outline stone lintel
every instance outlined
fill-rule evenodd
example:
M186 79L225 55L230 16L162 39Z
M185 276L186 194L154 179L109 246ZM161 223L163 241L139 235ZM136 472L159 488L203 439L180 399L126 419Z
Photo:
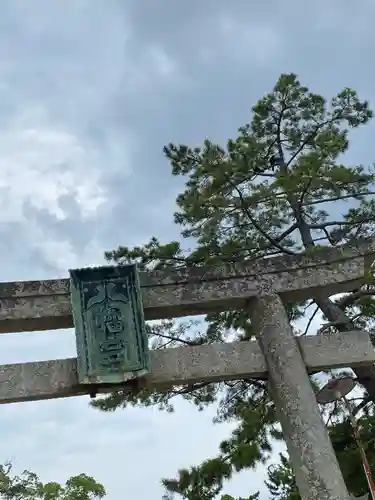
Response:
M175 348L151 351L151 374L143 378L141 386L148 390L165 391L174 386L188 385L198 382L214 382L249 378L260 379L267 379L267 367L262 353L256 341L239 342ZM5 365L0 366L0 404L27 401L32 401L84 395L91 393L92 386L82 386L77 383L76 359L64 359ZM309 373L313 373L330 368L365 366L373 365L375 361L375 353L367 333L358 331L329 335L300 337L298 341ZM98 394L118 389L132 391L132 385L123 386L98 387Z
M312 298L323 291L327 295L350 291L362 284L366 271L374 259L375 244L371 241L341 248L327 248L316 251L313 255L285 256L213 267L197 267L141 273L141 286L145 316L147 320L188 316L226 310L242 308L250 297L279 294L286 303ZM73 327L71 311L69 280L65 279L52 280L28 281L0 283L0 333L67 328Z

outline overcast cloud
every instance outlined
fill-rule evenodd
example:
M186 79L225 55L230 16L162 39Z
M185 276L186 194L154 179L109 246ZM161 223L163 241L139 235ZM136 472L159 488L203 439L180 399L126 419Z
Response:
M175 198L182 180L170 178L170 169L161 152L167 142L198 143L206 136L219 141L235 135L237 127L249 120L251 105L272 87L281 72L294 72L314 90L329 95L346 86L355 87L363 97L375 103L373 56L375 49L373 26L375 3L369 0L354 3L348 0L306 2L266 0L211 0L199 1L147 0L1 0L0 7L0 281L63 277L69 268L103 263L103 251L123 245L143 244L152 234L165 241L179 235L171 220ZM4 406L0 408L1 462L12 458L18 471L28 467L40 474L43 480L62 480L84 471L105 484L110 500L136 499L159 500L162 494L159 478L174 475L178 468L194 464L216 452L219 441L229 433L229 425L212 425L214 410L200 413L186 403L178 402L176 414L159 413L156 409L133 409L108 415L89 409L87 398ZM75 354L73 332L67 331L1 336L0 363L68 357ZM263 483L265 470L244 473L230 484L226 491L245 496L261 487L263 500L268 498ZM357 134L348 160L366 163L373 161L373 124Z

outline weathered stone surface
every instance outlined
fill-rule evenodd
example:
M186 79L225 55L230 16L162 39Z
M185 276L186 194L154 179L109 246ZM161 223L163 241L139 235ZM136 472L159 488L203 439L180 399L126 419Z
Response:
M176 271L165 270L147 274L141 273L141 287L146 319L156 319L208 313L207 312L243 307L249 297L262 296L273 293L281 295L284 301L290 301L314 297L325 287L325 295L348 291L361 284L366 270L373 260L375 244L366 242L353 246L335 249L327 248L315 253L313 257L301 256L287 256L265 259L251 263L238 263L231 265L212 267L186 268ZM46 280L42 281L5 283L0 284L0 333L65 328L72 327L69 280Z
M254 299L249 310L254 325L259 332L258 340L267 364L270 390L275 403L299 490L303 500L351 500L347 489L325 426L322 420L312 387L306 369L303 357L288 320L283 303L278 295Z
M151 356L151 374L143 379L144 388L162 391L177 385L186 385L201 381L209 381L232 380L246 378L267 379L267 366L257 342L238 342L232 343L178 348L152 351ZM76 359L58 360L6 365L0 366L0 404L75 396L88 394L90 387L86 388L77 384ZM299 344L309 372L316 372L324 369L361 365L369 365L375 363L375 354L367 334L356 331L328 336L300 337ZM110 390L99 386L98 391ZM294 382L299 379L297 373ZM289 371L295 368L290 366Z

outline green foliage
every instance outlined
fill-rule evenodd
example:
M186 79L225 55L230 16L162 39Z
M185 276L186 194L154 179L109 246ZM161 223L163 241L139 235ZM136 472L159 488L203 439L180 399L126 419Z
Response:
M290 463L286 455L280 453L280 463L277 465L273 465L268 468L268 480L266 484L270 492L272 499L279 500L301 500Z
M349 146L349 131L365 124L373 117L367 101L361 101L354 90L346 88L328 101L301 84L295 74L285 74L280 76L273 89L254 105L250 122L239 128L237 136L222 147L207 139L198 147L170 144L163 149L175 176L183 176L186 188L177 196L177 209L173 219L181 228L182 241L194 245L191 250L178 241L162 244L154 237L146 245L134 248L121 247L106 254L108 260L121 264L137 261L145 272L165 268L178 269L185 266L230 265L239 259L250 261L274 255L288 255L314 251L321 246L344 245L375 233L374 175L372 167L342 164L343 157ZM166 394L148 394L128 395L120 392L94 402L94 406L107 412L130 405L156 405L171 411L174 396L179 395L192 401L201 409L212 403L218 404L217 421L237 420L238 427L227 440L221 443L217 457L179 473L177 479L163 481L168 490L189 499L217 499L224 481L237 471L267 460L271 449L270 436L280 437L275 426L273 403L269 401L265 383L249 379L215 384L200 383L190 387L176 388ZM162 349L177 345L225 342L234 338L241 340L253 338L254 332L244 309L206 315L201 323L193 326L182 321L149 325L150 341L154 348ZM311 319L320 308L326 320L324 331L372 327L375 310L372 279L362 287L334 301L327 297L308 302L288 306L288 313L297 334L307 334L312 321L307 321L307 330L300 331L296 322L300 318ZM368 387L369 380L360 381Z
M349 421L345 420L329 427L330 436L346 483L350 492L355 496L358 497L368 493L368 487L359 450L353 436L353 430ZM273 500L301 500L296 484L294 475L288 459L285 455L281 454L279 465L269 467L267 484ZM375 417L363 417L357 422L361 430L360 435L362 444L367 456L372 473L375 474Z
M84 474L74 476L67 480L63 486L56 482L42 483L36 474L29 471L24 471L20 476L12 475L12 468L11 464L7 463L0 466L0 498L4 500L101 500L106 494L104 487L92 478Z
M233 473L254 467L260 462L265 462L272 450L270 443L270 435L280 439L279 433L272 424L276 422L274 407L263 400L256 405L242 402L237 407L237 416L240 422L239 426L233 432L231 438L222 442L220 446L220 452L217 457L207 460L198 467L193 467L189 470L180 470L178 479L168 480L163 480L163 484L169 492L178 493L188 500L195 500L201 498L213 499L221 490L224 481L230 479Z
M242 497L235 498L229 495L223 495L221 498L221 500L259 500L259 493L255 493L257 494L250 495L250 496L246 498Z
M337 424L330 429L331 438L340 466L349 489L355 496L361 496L368 492L368 487L362 464L361 456L353 436L352 428L349 422L347 420ZM358 422L360 429L360 437L368 459L372 474L375 475L375 416L361 418Z

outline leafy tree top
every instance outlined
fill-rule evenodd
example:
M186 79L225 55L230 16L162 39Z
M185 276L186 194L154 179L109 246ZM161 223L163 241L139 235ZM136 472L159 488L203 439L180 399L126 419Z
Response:
M101 500L106 494L104 487L94 479L86 474L82 474L69 478L64 485L54 482L42 483L38 476L34 473L26 470L20 475L14 475L12 472L12 464L6 463L0 466L0 498L6 500Z

